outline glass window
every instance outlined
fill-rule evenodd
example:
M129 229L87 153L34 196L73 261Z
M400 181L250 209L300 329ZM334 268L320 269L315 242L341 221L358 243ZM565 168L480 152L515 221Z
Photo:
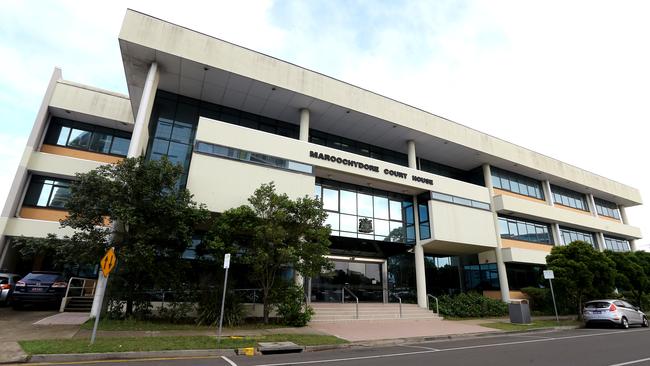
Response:
M322 196L321 190L321 186L319 185L315 185L314 198L318 200L320 200Z
M373 198L371 195L359 193L357 196L358 200L358 215L362 216L373 217Z
M56 144L62 146L66 146L71 129L68 127L60 127L60 132L58 136Z
M588 243L595 247L594 233L587 232L565 227L560 227L560 232L563 240L562 244L565 245L569 244L575 241L583 241Z
M536 180L516 173L510 172L493 167L491 170L494 183L498 177L499 184L493 184L494 188L497 188L532 197L542 200L544 199L543 191L540 182Z
M545 224L525 220L517 218L507 217L499 217L499 229L501 237L506 238L537 243L550 244L552 243L549 233L549 226Z
M339 191L327 188L323 188L323 206L324 210L339 211L339 206L338 195Z
M65 119L54 117L50 123L44 142L46 144L52 144L101 153L126 156L130 140L128 137L129 133L121 131Z
M553 185L552 184L551 189L553 192L553 198L555 203L565 206L585 211L588 211L588 206L586 200L586 196L578 192L561 187Z
M346 213L356 215L357 213L357 196L356 192L352 192L344 190L339 191L340 197L340 213Z
M402 220L402 216L401 203L397 201L390 200L390 219L393 220Z
M347 215L341 214L340 217L340 230L343 231L353 232L357 232L357 217L352 215Z
M389 219L388 199L384 197L375 196L373 197L374 203L374 217L382 219Z
M182 143L189 144L191 139L192 129L192 125L185 123L179 122L175 122L172 131L171 140Z
M598 198L594 198L594 200L598 214L603 216L612 217L610 218L620 219L620 215L618 207L615 203L603 200Z
M109 153L112 141L112 135L101 133L94 133L91 138L90 142L90 146L89 150L98 152L103 153Z
M156 128L155 137L165 139L170 139L172 130L173 122L171 121L159 120L158 124Z
M180 144L182 143L171 142L169 146L168 154L168 158L172 163L177 164L184 166L189 160L190 149L190 145Z
M130 139L125 138L121 137L115 136L114 135L112 143L111 150L110 149L111 154L126 156L128 152L130 141Z
M325 225L330 225L331 229L334 230L339 230L339 213L327 212L327 217L325 221Z
M41 176L35 175L31 178L23 204L26 206L30 206L61 209L65 207L65 204L68 200L70 196L70 181L66 180L49 178Z
M68 142L68 146L73 147L85 149L89 147L90 138L91 136L91 132L77 129L72 129L70 135Z
M608 250L620 252L626 252L631 251L631 249L629 241L624 239L617 238L605 236L604 239L605 243L605 249Z
M377 235L384 236L388 236L390 231L390 228L389 221L385 220L375 219L374 223L375 225L374 230L375 228L375 234Z

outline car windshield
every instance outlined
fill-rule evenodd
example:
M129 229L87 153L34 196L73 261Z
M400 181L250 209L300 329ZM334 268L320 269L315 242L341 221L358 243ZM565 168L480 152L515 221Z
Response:
M59 278L60 276L59 274L43 273L30 273L22 280L29 281L37 281L46 283L53 282Z
M6 277L0 276L0 284L7 284L9 283L9 279Z
M610 305L610 303L606 302L593 302L585 304L585 308L588 309L593 309L608 308Z

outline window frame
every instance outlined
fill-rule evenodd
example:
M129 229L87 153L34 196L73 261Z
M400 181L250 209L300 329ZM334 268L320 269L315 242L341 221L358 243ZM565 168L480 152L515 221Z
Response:
M56 146L93 153L125 158L128 154L128 147L126 153L122 155L113 152L113 146L117 138L128 140L130 146L132 134L126 131L119 130L68 119L59 117L52 117L49 123L42 144ZM107 152L92 150L91 146L95 136L101 134L110 137L110 145ZM70 146L70 140L73 130L77 130L90 133L88 140L87 146ZM61 132L64 128L68 129L64 144L60 144ZM55 135L54 131L58 131Z
M51 204L53 195L56 187L65 188L70 190L72 180L33 174L30 178L29 183L26 187L21 206L26 207L44 209L49 209L67 211L65 207L52 206ZM41 184L41 189L35 203L28 202L26 201L32 197L29 197L29 193L33 185L37 184ZM50 186L46 205L38 205L38 199L42 193L43 189L46 185ZM49 184L44 183L49 180L53 181L55 183Z
M491 167L491 177L494 188L514 193L544 201L545 199L545 195L542 188L542 183L535 179L526 176L501 169L495 167ZM504 181L508 183L508 188L505 188Z

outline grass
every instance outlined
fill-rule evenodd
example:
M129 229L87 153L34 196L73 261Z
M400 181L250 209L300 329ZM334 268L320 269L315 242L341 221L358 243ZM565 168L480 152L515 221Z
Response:
M100 319L98 329L104 331L176 331L191 330L195 331L206 330L214 330L216 326L201 326L189 323L182 324L171 323L159 321L128 319L124 320ZM273 324L251 323L227 329L259 329L280 328L287 327L283 325ZM94 320L89 320L81 326L81 329L92 330L94 325Z
M343 344L348 342L334 336L310 334L305 335L299 334L276 334L252 337L224 337L218 345L215 337L207 336L153 337L106 337L97 339L94 345L89 345L89 339L65 339L18 341L25 352L31 354L101 353L112 352L151 351L197 349L213 349L217 348L228 349L257 346L257 342L290 341L303 346Z
M514 324L506 322L495 322L479 324L482 326L506 331L525 330L543 328L561 326L581 326L581 322L574 320L560 320L559 323L554 320L540 320L532 322L534 323L530 324Z

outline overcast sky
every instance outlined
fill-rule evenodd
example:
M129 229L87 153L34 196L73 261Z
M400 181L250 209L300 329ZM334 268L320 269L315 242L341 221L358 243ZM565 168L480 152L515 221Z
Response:
M650 1L608 1L409 1L189 1L10 1L0 4L0 202L4 201L54 65L62 68L65 79L127 93L117 37L127 7L245 46L379 93L487 133L640 189L646 200L650 195L649 142L650 132ZM650 205L628 209L631 223L650 236ZM641 239L638 246L650 249L650 239Z

